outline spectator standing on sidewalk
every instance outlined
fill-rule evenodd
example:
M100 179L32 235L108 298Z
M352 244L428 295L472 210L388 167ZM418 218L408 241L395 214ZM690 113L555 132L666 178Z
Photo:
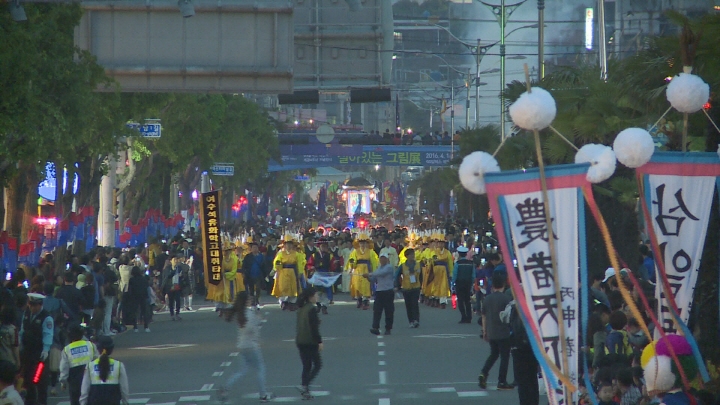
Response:
M501 321L499 315L512 300L510 296L504 293L506 280L507 275L500 272L494 272L492 276L492 293L484 299L481 312L482 316L483 337L485 341L490 342L491 354L487 359L478 378L480 387L485 390L487 383L487 377L490 370L500 356L500 366L497 386L498 390L506 390L514 388L506 381L508 369L511 345L511 332L510 325Z
M394 316L394 269L389 260L389 255L384 252L379 255L380 265L376 270L371 273L365 273L361 275L371 281L377 282L375 294L375 299L373 305L373 318L372 327L370 331L372 334L379 335L379 326L383 311L385 315L385 335L390 335L393 324Z

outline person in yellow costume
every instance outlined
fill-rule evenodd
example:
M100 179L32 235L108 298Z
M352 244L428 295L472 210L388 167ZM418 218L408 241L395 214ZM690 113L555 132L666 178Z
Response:
M451 276L451 272L454 267L454 261L451 253L446 247L446 243L442 234L437 234L435 241L435 248L433 253L432 264L433 278L430 290L430 295L433 302L433 306L445 309L450 295L450 285L449 280Z
M277 253L274 260L274 286L271 294L280 300L282 310L289 310L293 311L297 309L297 298L301 288L301 279L303 278L306 262L304 253L298 254L296 243L291 235L285 235L281 248Z
M244 275L242 271L242 266L243 260L248 250L245 244L238 240L236 243L235 254L237 258L237 266L235 278L235 283L236 287L235 296L232 297L232 301L234 304L235 297L238 292L245 291Z
M239 261L237 256L234 252L234 247L232 243L228 242L223 245L223 256L222 265L223 277L221 285L223 289L216 294L216 311L219 311L221 316L224 310L232 307L234 302L234 298L239 291L244 290L244 286L238 285L236 276L237 274L237 268Z
M361 275L373 272L379 265L379 256L368 246L370 239L368 235L363 233L357 236L358 247L351 252L346 268L350 269L351 274L350 291L352 298L357 300L357 308L369 309L369 300L372 295L370 281Z
M420 246L419 251L416 251L416 259L420 264L421 268L422 282L421 292L422 302L429 306L431 302L430 298L433 275L431 275L432 271L432 263L433 250L430 245L431 242L428 236L424 236L422 241L422 245Z

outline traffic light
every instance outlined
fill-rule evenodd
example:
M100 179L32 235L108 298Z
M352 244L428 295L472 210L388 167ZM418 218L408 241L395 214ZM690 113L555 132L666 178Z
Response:
M319 104L319 92L316 90L309 90L305 91L296 91L291 94L278 94L278 102L280 105L293 104Z
M392 101L391 92L390 88L350 88L350 99L351 103L359 103L382 102L387 102Z

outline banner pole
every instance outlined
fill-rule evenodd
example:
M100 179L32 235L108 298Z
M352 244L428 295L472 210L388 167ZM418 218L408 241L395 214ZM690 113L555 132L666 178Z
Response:
M688 113L684 113L683 118L683 122L682 143L682 152L687 152L687 147L688 127L688 118L689 114Z
M540 140L539 132L536 128L533 132L541 184L541 189L544 207L545 217L548 235L548 241L551 257L551 266L552 264L557 309L558 329L562 355L561 357L563 374L568 372L569 368L567 355L567 343L565 333L561 289L559 283L559 277L557 263L555 244L555 237L552 226L552 221L550 209L548 191L544 164ZM527 92L531 94L531 83L527 64L524 64ZM568 389L564 389L565 404L572 404Z

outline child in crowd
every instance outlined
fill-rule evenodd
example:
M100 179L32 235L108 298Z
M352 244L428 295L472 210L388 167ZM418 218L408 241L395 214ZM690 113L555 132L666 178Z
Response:
M613 400L614 394L614 389L612 383L607 381L600 382L598 389L597 394L599 402L598 405L620 405L619 403Z

